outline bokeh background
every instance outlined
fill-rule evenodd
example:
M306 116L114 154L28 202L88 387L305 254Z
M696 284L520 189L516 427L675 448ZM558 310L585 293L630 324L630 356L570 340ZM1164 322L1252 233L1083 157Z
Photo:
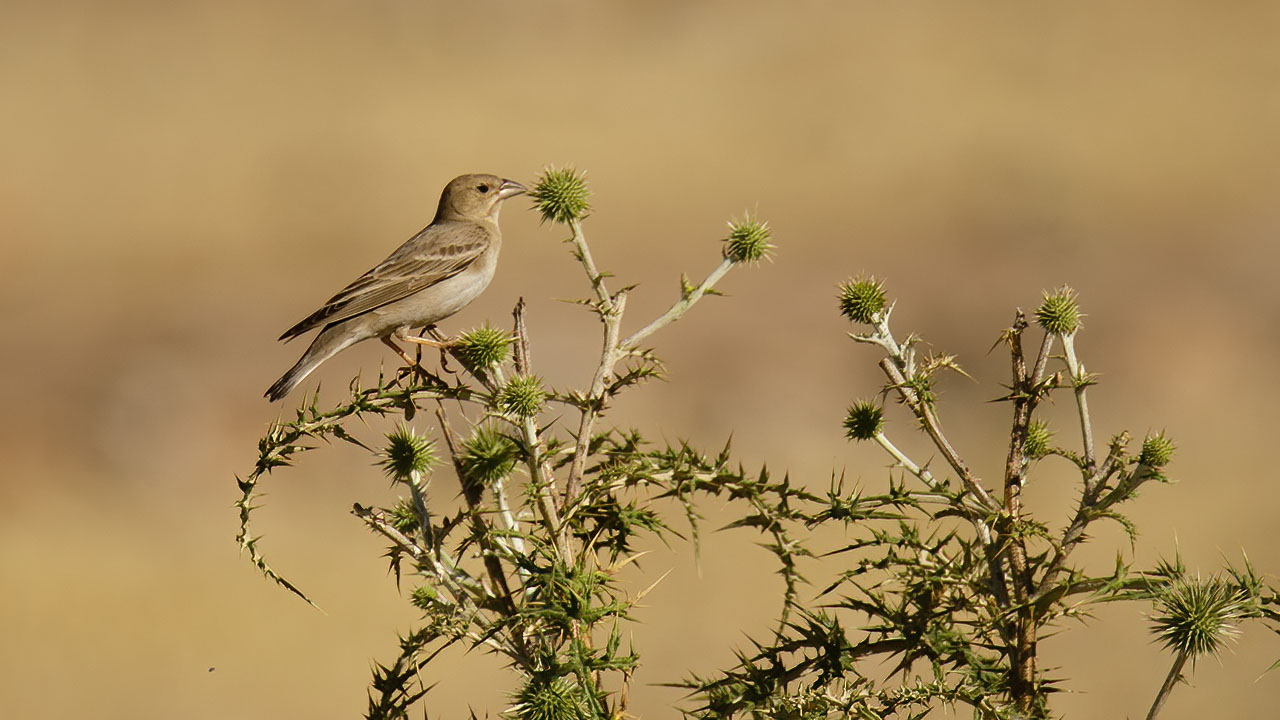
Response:
M730 275L724 290L656 340L671 376L618 404L612 420L717 449L731 433L741 458L821 488L836 471L875 487L886 478L884 457L843 441L839 426L847 402L881 387L873 351L849 342L833 301L836 283L863 270L886 279L899 304L894 323L953 353L978 381L948 380L941 400L959 448L987 476L999 472L1007 407L993 403L1008 362L990 347L1017 307L1033 308L1043 289L1072 284L1089 314L1079 347L1103 381L1092 396L1099 435L1166 429L1180 442L1172 486L1149 487L1132 514L1144 534L1136 559L1148 563L1176 552L1207 575L1245 549L1259 569L1280 570L1274 467L1280 202L1280 5L1270 2L796 2L492 3L322 0L307 3L7 0L0 12L0 294L6 320L0 339L0 717L347 718L360 715L371 661L394 657L394 634L413 620L378 557L382 546L346 513L352 501L385 497L385 484L363 455L339 447L272 478L258 524L269 559L321 603L320 614L270 585L236 554L233 476L251 468L257 438L278 412L260 394L302 351L273 338L429 220L441 185L460 172L487 171L529 181L549 162L586 168L597 197L588 229L599 264L638 286L628 310L635 324L673 299L680 271L696 277L716 264L726 218L751 209L775 227L777 262ZM682 545L646 558L646 575L672 574L650 595L634 637L645 658L632 709L643 717L670 717L679 691L655 685L722 664L766 628L779 596L768 558L745 532L708 536L700 569ZM538 369L554 384L587 383L597 327L580 309L555 301L586 291L555 230L516 199L504 211L505 255L493 286L445 329L505 321L516 296L528 298ZM1150 640L1141 607L1116 607L1042 644L1042 664L1071 679L1053 707L1071 718L1142 716L1170 661ZM1269 717L1280 698L1280 673L1262 673L1280 654L1280 639L1256 625L1219 661L1203 661L1162 717ZM504 708L505 671L489 656L457 655L433 677L432 717ZM349 351L317 373L331 399L361 367L367 374L392 357L373 343ZM1029 493L1045 509L1075 496L1069 479L1048 473ZM1113 527L1087 556L1102 569L1131 547Z

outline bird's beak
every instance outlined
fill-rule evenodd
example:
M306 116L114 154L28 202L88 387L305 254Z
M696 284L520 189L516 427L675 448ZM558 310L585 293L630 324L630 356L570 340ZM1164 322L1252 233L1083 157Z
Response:
M527 192L527 188L521 184L512 180L504 179L498 190L498 198L504 200Z

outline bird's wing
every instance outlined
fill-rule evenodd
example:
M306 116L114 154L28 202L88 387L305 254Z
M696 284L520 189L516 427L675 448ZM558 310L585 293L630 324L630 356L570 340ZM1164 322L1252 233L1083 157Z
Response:
M429 226L399 248L381 263L367 272L331 298L318 310L285 332L279 340L287 340L320 326L348 319L404 298L462 272L491 246L492 236L485 227L468 223L449 223Z

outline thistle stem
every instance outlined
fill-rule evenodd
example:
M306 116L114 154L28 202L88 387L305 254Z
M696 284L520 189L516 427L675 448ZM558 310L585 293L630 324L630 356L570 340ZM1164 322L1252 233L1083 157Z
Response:
M1175 658L1171 668L1164 681L1147 715L1145 720L1155 720L1166 702L1174 687L1181 678L1181 672L1189 655L1186 652L1180 651Z
M572 238L577 256L584 268L600 302L602 307L607 310L612 308L612 297L604 283L604 279L597 269L585 239L580 220L574 219L568 222L572 232Z
M736 264L726 258L696 287L688 291L662 315L621 342L620 346L625 352L635 349L645 338L679 319Z
M601 311L600 316L605 328L601 357L588 392L587 401L583 406L574 451L574 456L565 485L563 506L567 507L575 501L585 470L591 437L595 422L604 407L606 386L621 355L619 344L621 319L625 308L627 296L624 289L614 297L606 310Z
M1087 383L1083 366L1078 360L1074 346L1074 333L1062 335L1065 357L1073 383L1081 427L1082 439L1084 450L1084 459L1087 470L1091 473L1095 470L1096 463L1093 434L1086 393Z

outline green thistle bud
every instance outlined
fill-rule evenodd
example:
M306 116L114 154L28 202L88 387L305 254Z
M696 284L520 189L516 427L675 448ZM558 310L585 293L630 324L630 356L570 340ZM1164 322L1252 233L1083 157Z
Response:
M416 532L420 524L420 520L414 507L411 502L401 499L391 511L391 523L394 528L402 533L407 535Z
M463 443L459 459L463 474L469 483L480 483L486 485L506 477L512 472L516 463L518 448L514 441L491 425L480 425L470 439Z
M1082 315L1079 308L1075 291L1068 287L1063 287L1051 294L1046 292L1042 303L1036 312L1037 323L1048 333L1063 335L1069 335L1075 332L1079 328Z
M730 233L724 240L723 256L735 264L754 263L770 258L775 246L770 243L771 231L767 222L758 221L748 213L741 221L729 221Z
M433 609L439 598L438 592L433 588L427 585L417 586L412 592L409 599L413 605L421 610L426 611Z
M881 432L884 421L882 408L875 404L867 401L859 401L850 407L844 423L846 435L850 440L867 440L873 438Z
M1054 434L1044 421L1034 421L1029 424L1025 447L1025 453L1027 457L1038 460L1048 455Z
M839 286L839 300L841 313L851 321L866 324L874 323L886 306L887 302L882 283L873 277L867 278L861 277L847 281Z
M470 370L486 370L502 363L506 358L513 338L500 329L493 328L487 324L463 334L456 342L455 348L461 360Z
M541 410L547 395L542 386L540 379L535 376L518 376L511 379L499 392L497 398L497 407L501 412L518 417L531 417L535 415Z
M387 474L394 479L401 480L409 478L413 473L425 473L435 461L434 442L424 436L420 436L410 427L401 424L395 431L387 435L388 445L381 454L381 459L378 464L382 466Z
M927 406L932 406L936 401L936 394L933 389L932 378L925 375L920 374L907 380L903 387L913 393L918 401Z
M531 677L514 697L514 701L509 712L517 720L585 720L590 716L583 700L581 691L577 685L563 678L546 679Z
M585 173L579 173L572 168L561 168L549 167L542 173L530 194L544 221L563 223L582 219L590 211L589 198L590 194L585 181Z
M1178 581L1163 590L1157 598L1158 614L1152 618L1155 633L1167 648L1194 657L1207 654L1217 654L1227 640L1239 634L1233 623L1249 613L1248 596L1238 588L1218 580L1203 581L1198 579Z
M1166 466L1171 460L1176 448L1175 443L1162 432L1148 436L1144 439L1139 457L1139 463L1154 468L1160 468Z

